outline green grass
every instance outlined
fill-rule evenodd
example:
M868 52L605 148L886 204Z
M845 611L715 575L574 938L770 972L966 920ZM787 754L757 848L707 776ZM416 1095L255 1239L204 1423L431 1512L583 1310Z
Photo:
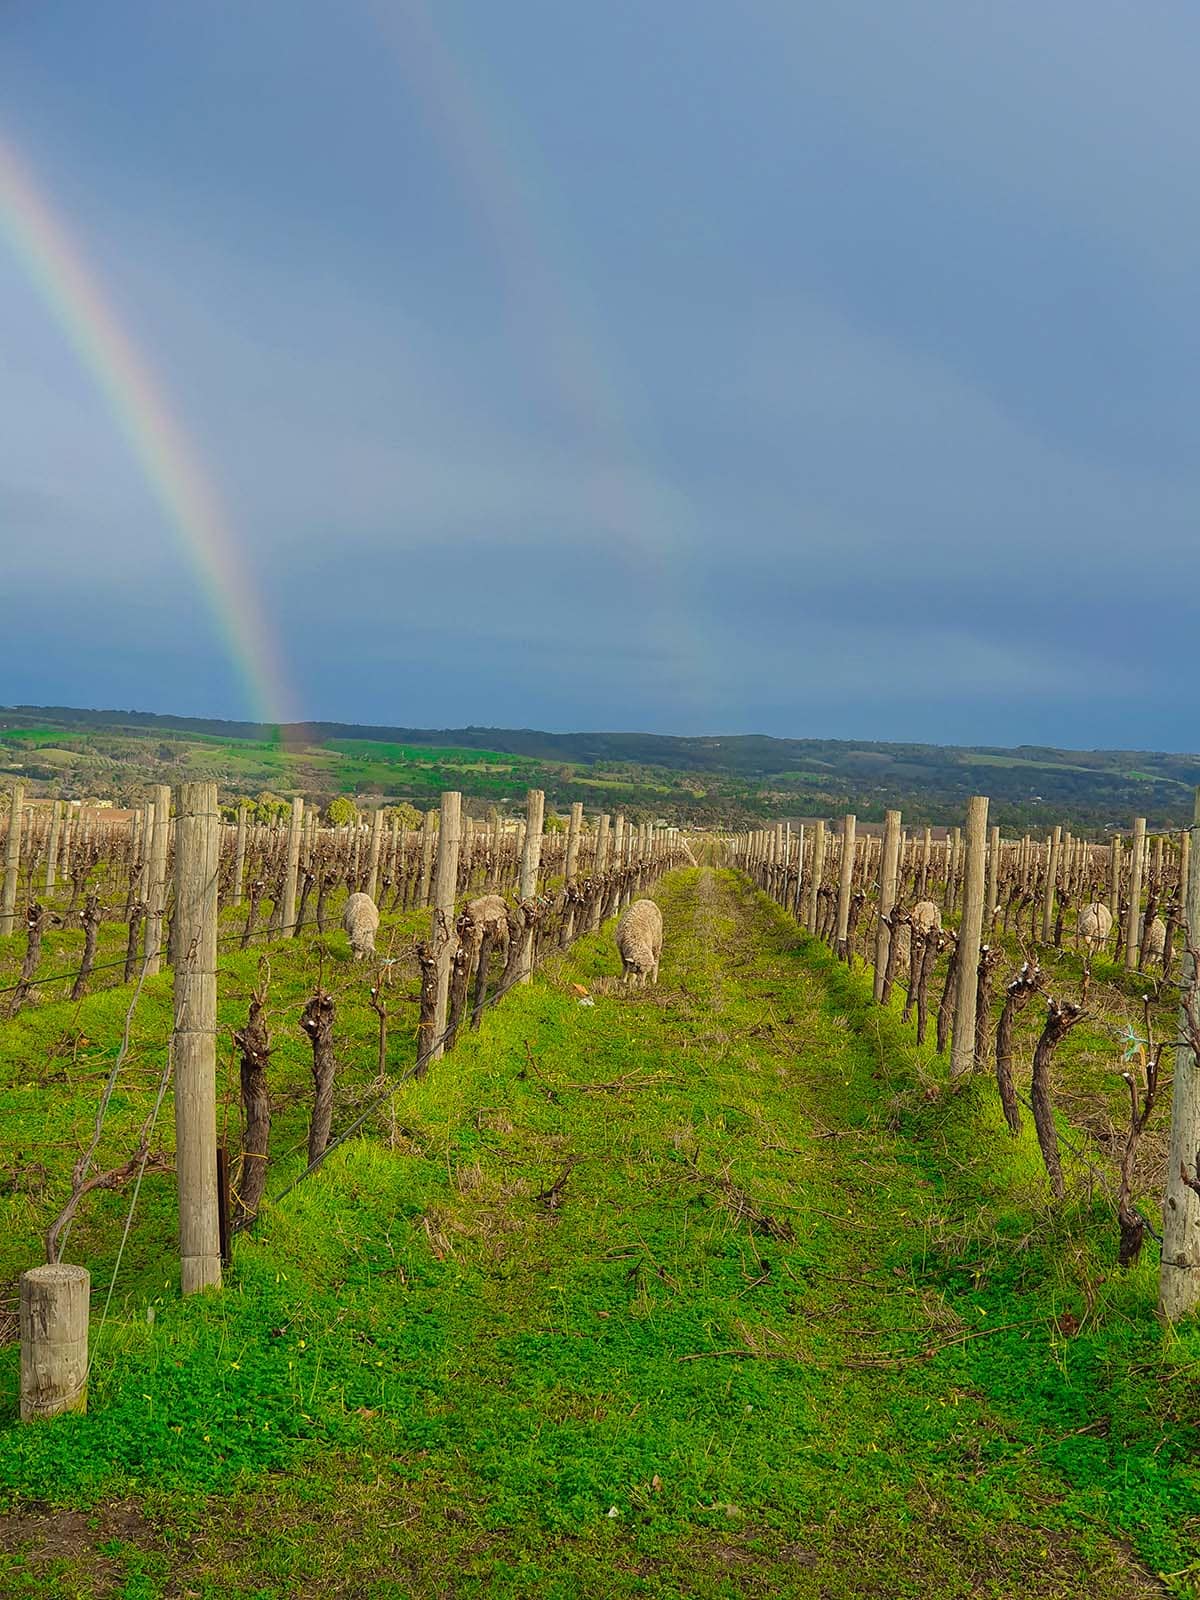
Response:
M0 1590L11 1595L434 1596L1112 1596L1162 1592L1143 1572L1170 1573L1173 1593L1194 1594L1200 1487L1195 1451L1197 1331L1165 1336L1153 1318L1153 1262L1118 1276L1112 1220L1075 1169L1068 1203L1051 1209L1031 1134L1009 1140L986 1081L946 1093L940 1064L916 1052L897 1014L870 1007L867 975L848 971L733 875L689 871L659 888L669 933L660 990L624 995L605 982L615 964L608 936L587 938L488 1016L485 1025L239 1240L225 1292L179 1303L171 1262L169 1185L160 1185L101 1337L88 1418L0 1428ZM310 953L272 953L279 1034L311 983ZM289 1043L271 1067L286 1119L303 1124L304 1054ZM375 1066L359 1024L344 1046L343 1122ZM14 1414L16 1353L0 1350L0 1419ZM27 1045L61 1027L52 1004L22 1023ZM54 1084L36 1102L58 1129ZM572 981L591 987L596 1006L579 1006ZM155 991L146 1049L166 1004ZM540 1199L569 1168L556 1207Z

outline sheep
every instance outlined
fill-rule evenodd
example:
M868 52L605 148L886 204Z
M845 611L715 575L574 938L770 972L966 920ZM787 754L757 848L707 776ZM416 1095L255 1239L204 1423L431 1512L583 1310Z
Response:
M379 925L379 912L373 900L366 893L358 892L348 896L341 923L348 937L355 959L360 960L374 953L375 935Z
M623 966L623 981L628 985L642 985L648 980L657 984L663 939L663 925L661 912L655 901L640 899L633 902L621 915L616 932L616 940Z
M1080 909L1077 924L1077 942L1082 942L1093 953L1102 949L1111 932L1113 923L1112 911L1105 903L1094 901Z
M925 899L917 903L913 910L911 920L912 926L927 934L941 930L941 920L939 908L933 900Z
M1165 950L1166 928L1161 918L1155 916L1147 927L1145 927L1142 936L1142 953L1145 960L1161 960Z
M941 931L940 910L934 902L927 899L917 903L909 919L895 927L892 934L896 947L895 970L902 973L907 973L911 964L912 936L914 928L919 934Z
M466 914L471 918L476 930L476 937L482 939L484 932L490 929L492 934L492 948L501 952L507 950L509 935L507 906L503 897L497 894L486 894L470 901L466 908Z

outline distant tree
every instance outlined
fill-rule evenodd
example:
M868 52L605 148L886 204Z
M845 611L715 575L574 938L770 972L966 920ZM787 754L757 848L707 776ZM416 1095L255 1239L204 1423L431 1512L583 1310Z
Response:
M414 829L420 826L422 821L422 815L416 807L408 802L402 802L384 809L385 821L389 823L396 821L402 829Z
M353 824L358 816L357 810L352 800L348 796L340 795L330 801L326 809L326 820L330 826L341 826Z
M566 831L567 825L565 820L551 807L546 813L544 819L544 831L548 833L561 833Z
M261 791L254 804L255 820L261 823L272 823L291 813L291 802L269 791Z

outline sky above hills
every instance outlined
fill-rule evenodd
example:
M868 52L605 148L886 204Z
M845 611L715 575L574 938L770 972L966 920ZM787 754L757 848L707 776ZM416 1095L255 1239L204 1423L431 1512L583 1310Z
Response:
M104 7L21 0L0 10L0 700L444 726L466 724L1197 749L1190 689L1200 520L1194 175L1200 163L1200 12L1069 0L1052 7L910 0L808 7L785 3L342 0L110 0Z

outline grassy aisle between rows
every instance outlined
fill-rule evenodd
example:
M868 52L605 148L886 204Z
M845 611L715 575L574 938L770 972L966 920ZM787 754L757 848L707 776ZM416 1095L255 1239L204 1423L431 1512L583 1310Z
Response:
M0 1591L7 1595L412 1596L1112 1596L1161 1593L1193 1594L1200 1494L1195 1452L1196 1337L1164 1341L1153 1320L1152 1263L1123 1280L1112 1274L1109 1219L1086 1208L1053 1218L1027 1144L1009 1145L983 1084L938 1097L897 1020L865 1005L866 987L732 874L676 873L659 889L668 935L660 990L579 1003L569 984L614 970L610 934L587 939L499 1008L424 1084L405 1087L379 1125L261 1219L220 1297L184 1305L153 1283L105 1334L88 1417L32 1429L12 1426L15 1358L0 1364Z

